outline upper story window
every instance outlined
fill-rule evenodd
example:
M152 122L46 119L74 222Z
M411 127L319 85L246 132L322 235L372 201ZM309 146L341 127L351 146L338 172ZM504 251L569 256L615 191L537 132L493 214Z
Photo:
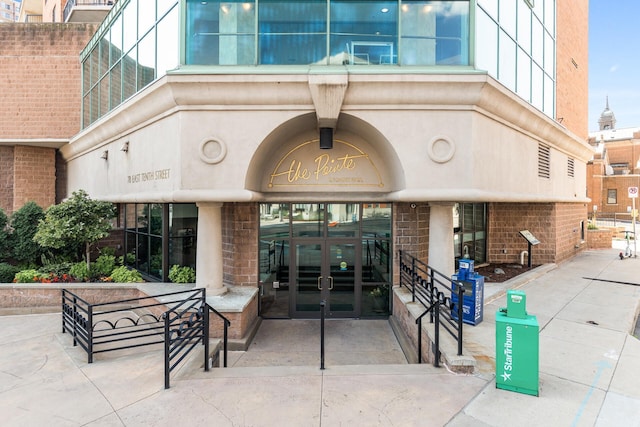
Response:
M400 6L398 0L373 0L369 1L339 0L292 0L214 1L186 0L186 30L185 61L187 65L441 65L469 65L469 1L444 1L404 0Z

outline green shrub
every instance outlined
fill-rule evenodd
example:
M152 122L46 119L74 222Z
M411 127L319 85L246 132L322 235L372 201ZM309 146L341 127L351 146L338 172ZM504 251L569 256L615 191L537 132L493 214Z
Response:
M115 258L116 249L112 247L105 247L100 249L100 254L103 255L107 255L114 256Z
M121 266L114 269L110 276L113 282L120 283L130 283L143 282L142 276L140 274L137 270L132 270L125 266Z
M196 279L196 275L194 269L188 266L183 266L173 265L169 272L169 278L171 282L176 283L194 283Z
M133 265L135 262L136 258L134 254L130 252L126 254L126 255L118 257L118 264L121 265Z
M28 269L26 270L22 270L15 274L14 281L17 283L34 283L39 282L40 278L40 274L37 270L33 269Z
M11 218L13 253L13 257L22 263L35 265L40 263L44 250L42 246L34 241L33 238L37 230L39 222L45 215L43 209L34 202L30 201L25 204L13 214Z
M0 283L9 283L13 282L15 275L21 270L17 267L4 262L0 263Z
M88 268L86 263L83 261L72 265L68 273L78 281L83 282L89 280L90 276Z
M101 254L90 267L90 274L92 278L102 276L110 276L116 266L116 260L114 255L109 255Z
M11 235L8 229L8 219L6 215L2 209L0 209L0 261L6 259L10 256L11 252L11 248L10 239Z

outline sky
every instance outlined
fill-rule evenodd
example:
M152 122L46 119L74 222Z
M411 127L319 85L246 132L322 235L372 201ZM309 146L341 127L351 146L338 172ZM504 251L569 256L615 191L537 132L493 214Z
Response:
M588 123L589 131L597 131L599 118L606 105L606 97L608 96L610 109L614 112L617 129L633 127L640 127L640 20L640 0L589 0L589 118Z

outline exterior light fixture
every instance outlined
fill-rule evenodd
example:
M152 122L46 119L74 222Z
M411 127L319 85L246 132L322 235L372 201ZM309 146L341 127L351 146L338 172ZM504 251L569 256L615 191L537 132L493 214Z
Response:
M325 127L323 127L319 129L320 137L319 143L320 149L332 149L333 147L333 128Z
M128 152L129 148L129 142L127 141L121 146L120 151L126 152L124 153Z
M105 161L108 160L108 150L105 150L100 157L101 158L105 160Z
M385 7L386 8L382 8L381 11L383 13L388 13L389 11L389 9Z

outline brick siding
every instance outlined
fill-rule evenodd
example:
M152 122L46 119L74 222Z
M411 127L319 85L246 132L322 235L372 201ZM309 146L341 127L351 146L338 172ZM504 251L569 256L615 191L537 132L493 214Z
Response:
M586 29L588 20L588 0L577 0L568 2L561 1L557 3L557 14L556 89L556 118L564 126L580 138L586 140L588 135L588 33Z
M8 146L0 146L0 208L9 216L13 211L13 196L14 168L13 157L14 147Z
M29 201L33 201L44 209L55 203L55 149L51 148L42 148L26 146L16 146L14 149L14 175L13 198L13 211L17 210Z
M394 203L393 233L393 270L394 272L393 283L399 283L399 261L397 257L398 251L405 251L423 262L428 263L429 237L429 231L430 209L427 203L417 203L415 208L411 208L412 203Z
M256 287L258 283L258 234L259 230L258 215L258 203L224 203L222 210L223 234L223 266L224 274L223 283L238 286L251 286Z
M586 247L582 239L582 229L586 230L587 224L587 208L585 204L559 203L555 204L501 203L490 203L489 207L488 236L488 251L487 261L495 263L519 263L521 252L528 250L528 243L519 233L523 230L529 230L541 243L532 247L532 264L557 263L567 259Z
M68 138L80 131L80 118L81 92L80 81L81 71L79 54L96 30L96 24L7 24L0 25L0 75L7 77L0 80L0 104L4 110L0 120L0 133L3 139Z

